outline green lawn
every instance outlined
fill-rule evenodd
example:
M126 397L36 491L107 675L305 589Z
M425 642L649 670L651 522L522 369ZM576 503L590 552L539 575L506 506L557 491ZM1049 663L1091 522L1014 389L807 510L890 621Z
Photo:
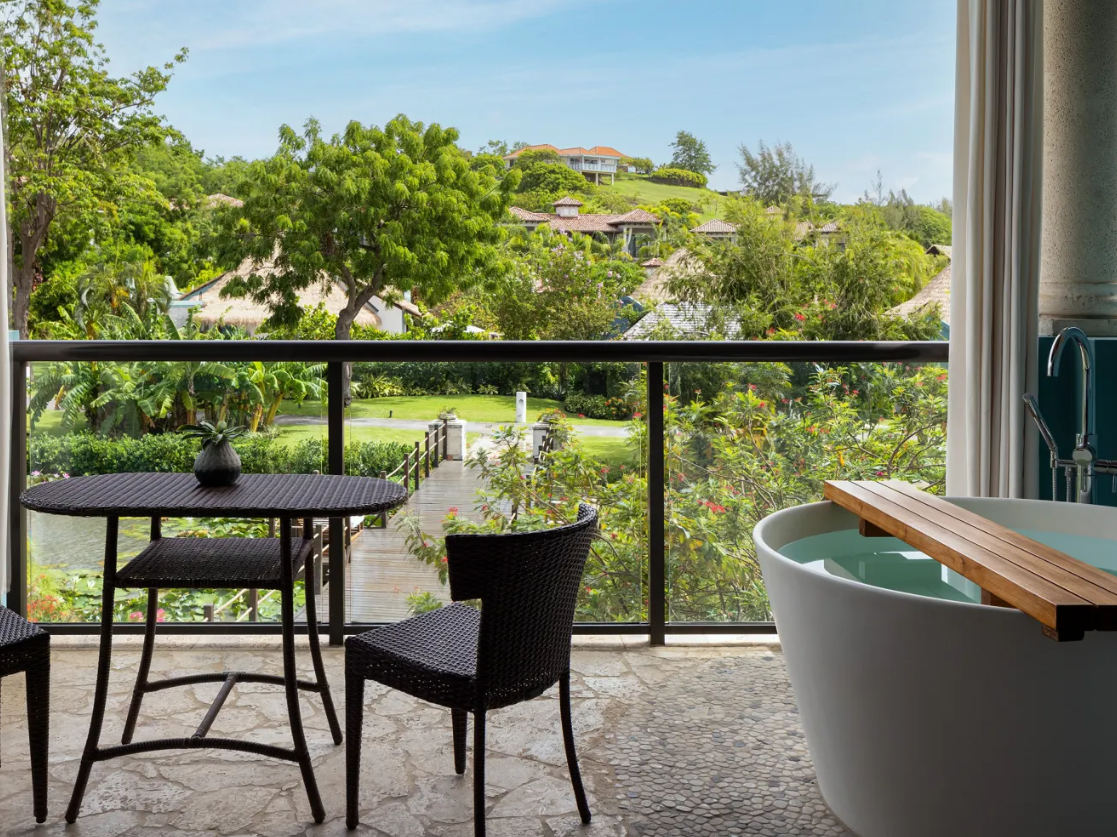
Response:
M453 396L403 396L368 399L355 399L347 412L348 418L384 418L430 420L435 419L443 407L453 407L462 420L477 422L513 422L515 418L515 396L457 395ZM280 408L280 414L293 415L324 416L326 412L319 401L305 401L301 406L286 401ZM544 409L561 408L561 403L555 400L528 397L528 419L533 422ZM586 419L570 416L575 424L607 426L621 426L626 422L604 420Z
M583 450L591 457L612 468L617 468L622 464L630 468L634 467L637 463L635 457L623 438L582 436L580 439Z
M639 175L622 174L613 186L604 183L599 187L603 192L609 190L638 199L640 203L654 204L669 198L680 198L702 206L699 220L704 221L721 216L726 201L725 197L711 190L676 186L654 183Z
M28 422L29 434L55 435L59 436L64 435L69 431L64 431L62 427L62 411L45 411L32 430L30 420L30 412L28 415ZM76 430L81 430L84 426L84 420L80 425Z
M410 446L423 439L423 433L418 430L395 429L359 426L347 426L345 434L346 443L355 442L397 442ZM291 447L307 439L326 439L327 425L286 425L280 426L278 441L286 446Z

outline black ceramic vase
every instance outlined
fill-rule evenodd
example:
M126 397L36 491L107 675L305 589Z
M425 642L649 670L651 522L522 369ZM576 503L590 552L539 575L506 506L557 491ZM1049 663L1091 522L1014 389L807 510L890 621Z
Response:
M194 474L199 483L205 487L225 487L232 486L240 476L242 468L240 458L235 449L226 440L219 443L203 446L194 463Z

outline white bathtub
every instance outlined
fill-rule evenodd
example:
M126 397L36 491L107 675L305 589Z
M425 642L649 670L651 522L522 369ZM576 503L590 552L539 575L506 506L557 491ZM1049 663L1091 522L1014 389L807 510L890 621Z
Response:
M936 599L886 590L823 574L784 557L777 551L794 540L858 526L856 517L827 501L777 512L757 525L754 536L792 685L823 795L835 814L861 837L1112 837L1117 834L1117 633L1088 632L1082 642L1058 643L1044 637L1038 623L1018 611ZM1085 532L1117 542L1117 509L1035 501L967 499L957 504L1007 526L1070 534Z

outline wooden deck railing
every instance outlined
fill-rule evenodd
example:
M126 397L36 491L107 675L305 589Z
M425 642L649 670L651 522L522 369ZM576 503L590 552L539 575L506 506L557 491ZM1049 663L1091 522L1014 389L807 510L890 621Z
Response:
M413 491L418 491L422 478L430 477L431 467L436 467L448 457L448 435L449 419L443 419L439 425L425 434L423 440L414 442L414 451L406 453L403 461L391 472L381 472L380 479L392 479L402 476L402 483L409 498ZM381 528L387 527L390 512L386 511L381 514Z

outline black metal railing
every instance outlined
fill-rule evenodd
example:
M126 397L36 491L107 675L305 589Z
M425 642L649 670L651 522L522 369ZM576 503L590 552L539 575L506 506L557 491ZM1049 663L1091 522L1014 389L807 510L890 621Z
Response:
M20 405L26 405L26 376L29 363L58 361L99 362L248 362L314 362L327 364L327 466L330 473L344 474L344 364L355 362L627 362L647 365L648 481L648 532L665 532L664 364L702 362L947 363L949 346L947 342L673 341L623 342L601 341L242 341L14 341L11 349L13 400L9 501L11 582L8 605L21 614L27 611L27 517L18 500L27 482L27 423ZM667 582L665 540L661 537L649 537L647 622L576 623L577 633L649 634L653 644L663 644L668 633L739 633L771 630L771 623L667 623ZM332 644L340 644L346 634L365 630L375 623L346 622L345 550L329 550L329 636ZM261 622L234 623L216 622L166 623L160 629L169 633L278 633L280 625ZM423 449L409 453L406 478L418 481L421 462L431 465L430 434ZM55 623L50 628L58 633L94 633L98 625ZM346 521L330 519L330 530L341 533ZM121 631L142 632L143 625L121 624ZM446 427L444 423L439 443L445 455Z

